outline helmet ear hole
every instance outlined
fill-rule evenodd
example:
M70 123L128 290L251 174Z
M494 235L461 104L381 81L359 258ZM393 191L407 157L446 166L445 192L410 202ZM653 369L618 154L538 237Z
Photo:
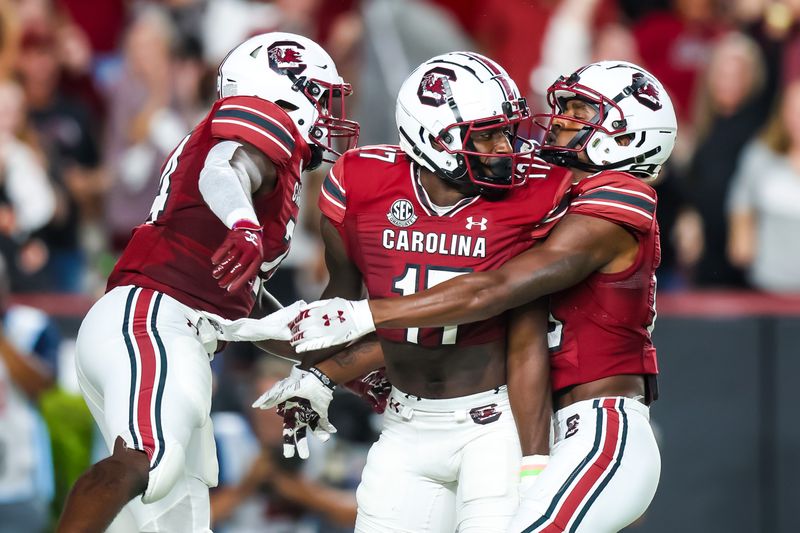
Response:
M299 110L298 106L292 103L282 99L278 99L274 101L276 102L275 103L285 110L289 112Z
M633 142L634 138L634 134L624 134L613 137L618 146L629 146Z
M439 144L433 136L433 135L429 134L428 137L428 142L435 151L439 152L443 152L444 148ZM450 140L443 138L444 141L448 143L453 141L452 140L452 136ZM445 135L449 136L451 135L447 134Z

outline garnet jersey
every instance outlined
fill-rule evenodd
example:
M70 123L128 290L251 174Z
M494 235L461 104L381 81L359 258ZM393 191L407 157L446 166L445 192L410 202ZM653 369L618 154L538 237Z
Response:
M568 213L603 218L627 229L639 241L639 250L634 263L624 271L612 274L594 273L579 284L550 296L550 324L548 337L551 353L551 378L554 391L610 376L624 374L657 374L656 352L651 340L651 333L656 315L655 310L656 269L660 261L659 229L655 218L657 198L653 189L630 174L614 171L605 171L586 178L573 187Z
M212 276L211 257L226 237L228 229L207 206L199 191L198 180L209 150L220 140L244 141L262 152L276 165L277 182L273 191L253 197L255 213L263 226L265 262L261 268L263 276L269 276L288 252L298 210L301 170L310 157L310 150L288 115L277 104L255 97L235 96L217 100L207 117L174 149L163 167L158 194L146 222L134 229L132 237L109 278L107 290L122 285L135 285L160 291L193 308L215 313L231 320L249 315L254 302L253 286L249 284L234 292L221 288Z
M320 198L320 208L342 236L349 257L362 273L370 298L375 299L409 295L465 273L495 269L543 237L566 210L571 175L568 170L537 162L542 170L541 174L528 180L524 186L513 188L501 200L491 201L479 196L466 198L439 215L419 180L416 168L398 146L373 146L350 151L340 158L324 180ZM488 320L465 325L440 328L379 329L378 334L389 341L417 343L424 346L485 344L505 336L505 320L500 316Z

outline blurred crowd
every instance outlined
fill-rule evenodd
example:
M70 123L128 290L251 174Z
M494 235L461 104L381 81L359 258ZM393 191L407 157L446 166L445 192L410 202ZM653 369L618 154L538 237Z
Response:
M250 35L271 30L292 31L315 39L327 49L354 90L348 113L362 124L360 144L397 143L393 103L399 86L412 68L433 55L458 49L478 50L506 67L537 113L546 111L543 94L556 77L594 60L617 59L637 62L657 76L670 92L680 118L678 141L673 158L656 184L663 246L659 290L695 288L748 288L779 293L800 290L800 69L800 0L0 0L0 250L3 259L2 280L13 293L69 293L97 295L133 227L145 220L157 188L162 162L183 136L203 117L215 96L216 68L226 52ZM220 531L334 531L351 526L355 513L354 492L368 445L375 438L373 414L352 395L337 397L333 419L340 436L302 464L280 460L280 419L273 413L254 413L247 406L268 383L288 373L284 364L262 358L247 346L233 346L215 363L218 379L215 413L222 485L212 493L215 524ZM55 512L70 482L92 456L84 444L92 433L89 415L78 421L70 395L51 392L56 370L52 327L45 316L22 309L27 326L0 329L0 411L16 396L45 406L23 425L28 431L50 428L55 470L55 481L8 492L0 472L0 517L20 494L33 494L30 505L52 500ZM291 254L268 287L284 304L301 297L315 300L326 282L317 230L316 197L324 170L307 178L300 231L296 231ZM0 419L0 467L7 461L3 439L12 426ZM12 306L2 303L5 324L13 319ZM9 343L16 347L10 357L3 348Z

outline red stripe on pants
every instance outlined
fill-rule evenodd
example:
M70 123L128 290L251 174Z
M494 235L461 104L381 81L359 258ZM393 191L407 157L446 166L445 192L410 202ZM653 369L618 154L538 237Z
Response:
M620 416L615 406L617 399L607 399L603 401L602 407L606 412L606 434L600 454L573 487L566 497L563 505L549 525L541 531L545 533L559 533L565 531L568 524L592 488L608 468L614 459L620 432Z
M154 346L147 330L148 313L154 292L143 288L136 301L133 320L133 333L139 352L139 365L140 380L138 392L138 402L136 408L136 419L144 450L151 461L155 448L155 441L153 435L153 429L151 421L151 409L153 392L155 387L156 361Z

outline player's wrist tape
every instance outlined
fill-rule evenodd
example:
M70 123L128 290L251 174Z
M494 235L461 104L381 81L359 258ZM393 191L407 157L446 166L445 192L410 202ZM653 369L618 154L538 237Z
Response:
M234 230L247 230L260 232L264 229L258 223L247 219L240 219L232 224L231 229Z
M550 457L547 455L531 455L529 456L524 456L521 461L520 474L520 479L531 478L540 475L546 467L549 462Z
M364 299L362 300L352 301L353 313L353 319L356 323L357 330L362 335L374 332L376 328L375 327L368 299Z
M312 367L307 371L312 374L320 380L325 386L331 390L335 390L336 384L333 380L322 371L316 367Z

